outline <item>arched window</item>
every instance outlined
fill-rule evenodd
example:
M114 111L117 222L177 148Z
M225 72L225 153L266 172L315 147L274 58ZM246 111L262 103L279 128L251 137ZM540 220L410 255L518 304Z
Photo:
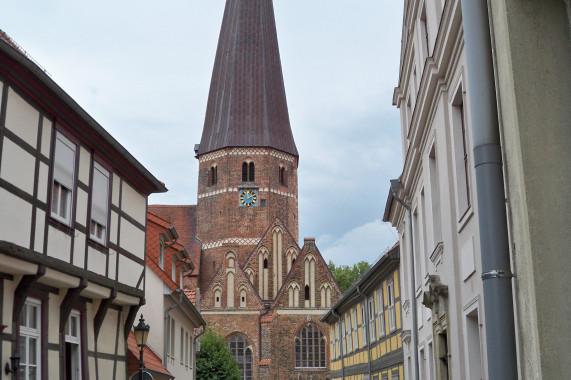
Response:
M264 269L268 269L268 259L266 259L268 258L264 259L263 265Z
M245 182L254 182L255 178L255 166L253 162L244 162L242 166L242 181Z
M221 301L222 291L219 287L214 290L214 307L219 308L221 307Z
M215 165L211 167L209 173L209 186L213 186L217 184L217 166Z
M299 285L296 283L291 283L289 286L288 292L289 298L289 307L299 307Z
M246 293L247 295L246 289L244 286L240 291L240 306L241 308L245 308L247 306L246 299Z
M297 335L295 339L295 368L326 368L326 339L316 326L308 324Z
M280 166L279 169L279 182L281 186L287 186L286 179L286 171L284 167L282 166Z
M305 301L309 301L310 299L310 289L309 285L306 285L305 288Z
M244 380L252 380L252 348L247 340L239 336L233 336L229 341L229 346L234 358L237 360L239 368L242 374L241 379Z

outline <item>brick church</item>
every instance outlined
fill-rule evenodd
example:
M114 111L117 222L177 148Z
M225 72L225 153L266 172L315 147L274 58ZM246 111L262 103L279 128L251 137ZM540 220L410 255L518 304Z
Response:
M290 125L280 59L272 0L227 0L218 44L201 142L195 146L196 157L199 161L197 204L180 206L149 205L149 212L169 221L179 234L179 243L184 245L195 263L195 270L185 278L185 290L197 291L201 313L209 327L221 331L237 359L244 379L329 379L329 328L319 320L341 296L340 290L315 244L315 239L305 239L301 248L298 233L298 190L297 171L299 156Z

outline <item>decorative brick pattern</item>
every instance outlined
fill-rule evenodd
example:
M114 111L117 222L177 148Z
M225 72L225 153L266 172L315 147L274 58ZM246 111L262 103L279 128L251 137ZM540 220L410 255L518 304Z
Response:
M212 242L207 242L202 245L203 250L207 250L209 249L221 247L225 244L231 244L243 246L256 246L260 241L260 239L252 238L229 238L225 239Z

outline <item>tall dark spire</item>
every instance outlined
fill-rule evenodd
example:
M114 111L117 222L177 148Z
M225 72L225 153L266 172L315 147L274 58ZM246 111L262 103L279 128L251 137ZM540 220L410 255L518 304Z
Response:
M271 147L298 156L297 151L290 125L279 52L272 0L227 0L219 40L212 77L203 132L198 151L198 155L226 147Z

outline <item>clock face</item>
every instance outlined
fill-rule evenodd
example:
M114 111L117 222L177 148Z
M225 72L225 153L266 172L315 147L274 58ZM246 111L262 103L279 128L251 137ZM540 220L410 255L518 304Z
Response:
M241 190L240 193L239 199L240 207L248 207L257 206L257 197L258 195L256 190Z

